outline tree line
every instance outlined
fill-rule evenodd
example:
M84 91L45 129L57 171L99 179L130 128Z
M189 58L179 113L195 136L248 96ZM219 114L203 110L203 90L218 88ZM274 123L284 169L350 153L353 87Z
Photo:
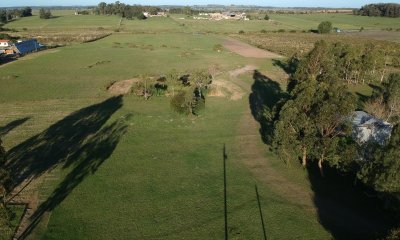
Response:
M400 185L400 161L398 161L400 154L400 73L390 73L375 91L369 102L376 103L372 109L385 111L385 121L392 123L393 127L390 139L383 145L371 142L359 145L352 135L353 129L351 120L356 109L356 96L349 91L347 82L344 77L349 75L347 61L338 61L343 54L339 54L344 46L336 44L329 44L320 40L307 55L296 63L288 85L288 96L272 108L264 107L264 116L272 119L273 124L272 142L273 148L279 156L287 162L291 162L299 160L304 167L313 164L317 165L323 177L325 167L333 168L340 172L353 174L360 181L388 199L399 201ZM367 112L379 118L380 116L366 108ZM373 71L373 65L366 72ZM381 99L377 104L376 99ZM355 57L359 61L364 61Z
M332 44L326 48L322 48L316 47L309 53L308 57L313 58L316 62L322 55L320 54L329 54L330 57L329 62L337 71L337 76L341 81L349 84L370 83L376 81L383 82L385 78L395 69L400 68L400 52L395 48L390 45L381 45L369 43L361 44L353 44L337 42ZM291 68L295 68L300 64L305 64L298 55L294 55L290 60ZM311 64L312 65L301 67L300 66L299 71L312 71L315 66Z
M28 7L24 7L26 8L16 9L10 9L4 10L6 9L0 9L0 23L2 23L4 24L14 19L20 18L23 17L27 17L32 16L32 8Z
M108 4L104 2L99 3L97 7L93 9L93 13L99 15L118 15L126 18L131 19L135 17L141 19L146 18L143 16L143 12L148 12L151 14L158 14L156 13L162 10L162 9L158 7L152 6L130 5L122 3L118 1L114 2L116 3L112 3Z
M394 18L400 17L400 4L390 3L381 3L379 4L369 4L364 6L357 10L354 10L353 13L354 15L371 16L391 17Z

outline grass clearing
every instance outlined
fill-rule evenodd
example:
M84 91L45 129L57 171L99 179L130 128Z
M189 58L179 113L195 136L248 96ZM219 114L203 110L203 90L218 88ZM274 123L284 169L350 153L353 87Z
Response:
M123 21L120 32L94 42L62 47L51 53L29 56L0 67L0 111L4 113L0 121L5 146L16 160L25 159L21 164L26 167L25 171L37 178L38 183L33 190L37 191L40 205L35 216L39 220L30 238L39 239L223 239L224 214L223 210L222 147L225 142L228 152L228 201L229 233L232 239L262 239L262 231L257 199L254 186L258 186L268 239L331 239L334 231L325 225L318 212L318 207L312 196L314 189L307 172L294 166L288 168L270 152L260 139L257 125L250 114L249 97L254 81L251 72L230 76L229 71L251 65L272 79L284 84L285 73L269 59L246 58L225 50L215 52L214 47L225 40L219 35L199 33L208 31L235 33L239 30L258 31L273 23L261 21L235 22L199 22L172 18L156 18L145 21ZM143 76L157 76L175 69L183 73L194 69L207 68L217 63L224 72L219 77L241 91L242 96L234 101L226 97L208 97L205 109L198 118L178 115L172 111L167 97L154 97L147 101L132 95L113 97L105 90L112 82ZM114 30L120 19L113 16L73 16L67 11L53 13L60 18L41 20L36 16L8 23L6 27L48 34L57 34L62 28L68 34L100 28ZM252 170L267 171L276 173L283 182L272 181ZM304 192L297 195L286 191L288 186ZM306 202L311 201L311 206L293 200L300 197ZM268 29L279 29L282 25L271 25ZM244 160L255 160L250 167ZM253 149L257 154L256 159L252 159ZM245 124L252 122L252 129Z

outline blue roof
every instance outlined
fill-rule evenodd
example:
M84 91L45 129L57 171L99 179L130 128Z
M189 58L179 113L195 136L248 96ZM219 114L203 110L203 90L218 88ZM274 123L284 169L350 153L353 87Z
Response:
M36 39L30 39L32 40L28 40L20 42L15 44L15 46L20 54L25 54L36 51L44 46L40 44L39 44Z

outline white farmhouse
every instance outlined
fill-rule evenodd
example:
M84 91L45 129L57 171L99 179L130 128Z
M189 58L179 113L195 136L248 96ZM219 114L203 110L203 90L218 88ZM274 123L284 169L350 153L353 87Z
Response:
M11 42L8 40L0 40L0 48L6 48L11 46Z

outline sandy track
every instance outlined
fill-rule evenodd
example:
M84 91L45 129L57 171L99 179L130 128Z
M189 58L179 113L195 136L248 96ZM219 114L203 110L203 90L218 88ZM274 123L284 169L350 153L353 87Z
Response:
M118 81L112 84L107 90L110 94L115 95L125 95L130 93L132 88L133 84L139 81L139 79L135 78L133 79Z
M229 50L240 55L244 57L253 58L277 58L281 57L281 56L272 52L267 51L253 46L235 39L227 39L223 41L223 46Z

